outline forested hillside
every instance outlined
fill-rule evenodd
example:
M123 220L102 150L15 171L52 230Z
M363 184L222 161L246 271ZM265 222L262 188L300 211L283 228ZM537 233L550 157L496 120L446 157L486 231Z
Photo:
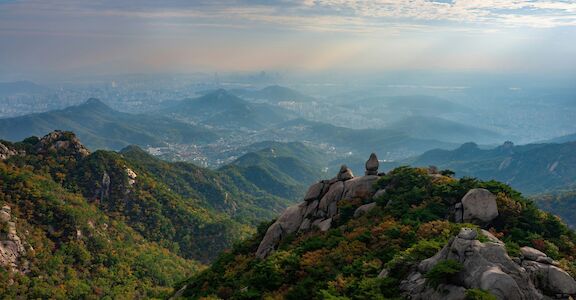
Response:
M0 196L2 231L0 238L3 242L0 262L6 269L1 275L3 289L0 293L8 297L41 298L125 297L131 298L164 297L176 283L197 270L234 242L255 232L255 226L260 220L270 218L289 205L289 200L263 190L239 172L231 171L212 171L187 163L170 163L154 158L136 146L126 147L120 153L101 150L91 153L72 132L55 131L41 138L32 137L17 143L2 141L0 145Z

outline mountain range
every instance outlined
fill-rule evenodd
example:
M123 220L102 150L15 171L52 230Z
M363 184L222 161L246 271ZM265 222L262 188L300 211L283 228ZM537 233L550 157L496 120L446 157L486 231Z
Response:
M534 194L576 187L576 142L557 144L531 144L516 146L509 141L502 145L491 149L482 149L474 143L467 143L454 150L431 150L415 158L404 161L402 163L420 166L426 166L433 165L443 169L449 169L455 171L457 176L471 176L486 180L494 179L507 183L524 193Z
M199 123L218 128L260 130L267 127L287 120L291 118L291 113L278 107L265 104L250 103L224 90L218 90L195 99L187 99L174 103L170 106L158 112L171 117L193 123Z
M33 135L42 136L54 130L73 130L81 139L86 141L87 146L94 149L110 149L117 150L132 144L144 146L161 146L167 143L199 143L217 140L217 134L203 128L171 119L166 117L150 115L124 113L113 110L98 99L92 98L77 106L69 107L65 109L33 114L17 117L0 119L0 138L13 141L17 141Z
M232 90L231 92L236 95L240 97L245 98L249 100L262 100L266 101L270 103L275 103L291 101L300 102L307 102L314 101L314 98L301 93L298 91L286 87L275 85L271 85L273 86L268 86L259 90L248 90L242 89Z
M17 81L13 82L0 82L0 96L5 96L23 94L40 94L45 93L50 91L50 89L46 87L37 84L29 81Z

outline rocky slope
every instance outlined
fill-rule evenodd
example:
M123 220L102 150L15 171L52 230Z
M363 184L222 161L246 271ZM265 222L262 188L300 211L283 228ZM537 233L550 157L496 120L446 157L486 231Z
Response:
M176 296L187 298L216 297L227 299L250 299L273 298L296 299L377 299L398 298L421 299L570 299L576 295L575 233L571 231L556 217L538 210L533 203L505 185L494 181L484 182L468 178L458 180L447 176L451 172L426 169L398 168L387 174L378 173L378 162L374 155L366 162L366 176L354 176L344 165L335 178L318 182L311 186L302 202L288 208L273 222L260 228L257 235L220 256L210 268L186 281Z

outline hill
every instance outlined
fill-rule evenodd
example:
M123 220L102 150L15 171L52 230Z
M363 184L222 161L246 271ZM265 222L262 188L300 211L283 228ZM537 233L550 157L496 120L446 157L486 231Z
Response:
M559 216L569 224L572 228L576 228L576 193L573 189L568 191L559 191L547 194L541 194L535 195L531 197L540 208L544 210L552 213Z
M532 144L516 146L509 142L492 149L481 149L474 143L463 144L460 148L451 151L443 150L431 150L414 159L405 162L413 165L424 166L434 165L440 168L454 170L458 176L472 176L487 180L494 179L504 182L525 193L533 194L573 187L576 183L576 154L576 143L552 144Z
M42 136L54 130L67 130L74 131L82 140L86 141L87 146L94 149L110 149L117 150L132 144L144 146L159 146L168 143L201 143L215 140L217 136L206 129L163 117L148 115L136 115L115 111L100 101L92 98L80 105L58 110L10 118L0 119L0 138L13 141L17 141L33 135Z
M286 198L295 200L303 195L305 188L323 173L324 165L320 159L321 153L296 142L292 143L264 142L257 145L251 145L250 148L261 149L256 151L248 153L240 157L230 164L220 169L220 171L227 172L232 169L239 173L252 182L261 189L273 194Z
M303 201L289 208L275 220L261 226L257 234L222 255L207 269L184 282L175 297L197 299L204 297L224 299L433 299L540 299L548 297L570 297L576 294L575 233L553 215L538 210L534 204L506 185L494 181L484 182L469 178L455 179L430 170L402 167L380 176L371 175L351 178L344 169L335 179L321 181L311 186Z
M291 114L283 109L265 104L250 103L224 90L218 90L195 99L186 99L173 104L169 107L161 110L158 113L176 118L187 122L204 124L219 128L258 130L287 120L291 118Z
M170 163L156 159L136 146L130 146L119 152L101 150L91 153L72 132L55 131L41 138L31 137L17 143L0 141L0 206L5 206L0 213L0 283L0 296L11 298L53 298L62 299L94 297L103 298L163 298L170 292L173 285L198 269L236 241L254 232L256 226L261 220L270 218L286 207L290 201L258 187L258 182L253 182L234 169L215 171L204 169L188 163Z
M543 143L563 143L572 142L576 141L576 133L572 134L571 134L558 137L544 141Z
M502 141L503 137L495 132L488 130L467 125L451 121L436 117L428 116L411 116L386 126L387 129L404 133L409 136L422 139L431 139L455 143L461 143L473 141L479 143L487 144Z

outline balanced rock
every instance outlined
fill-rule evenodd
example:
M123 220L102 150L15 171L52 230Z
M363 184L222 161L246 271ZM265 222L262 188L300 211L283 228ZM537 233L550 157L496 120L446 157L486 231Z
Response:
M467 222L485 224L489 223L499 215L496 200L496 196L486 189L477 188L475 189L471 189L463 198L461 202L462 204L462 218L463 222ZM456 219L460 219L457 216Z
M337 176L337 179L340 181L345 181L354 178L354 176L351 170L346 165L342 165L339 172Z
M365 175L378 175L379 162L375 153L371 153L370 157L369 158L366 162L365 164L366 172L365 170Z

